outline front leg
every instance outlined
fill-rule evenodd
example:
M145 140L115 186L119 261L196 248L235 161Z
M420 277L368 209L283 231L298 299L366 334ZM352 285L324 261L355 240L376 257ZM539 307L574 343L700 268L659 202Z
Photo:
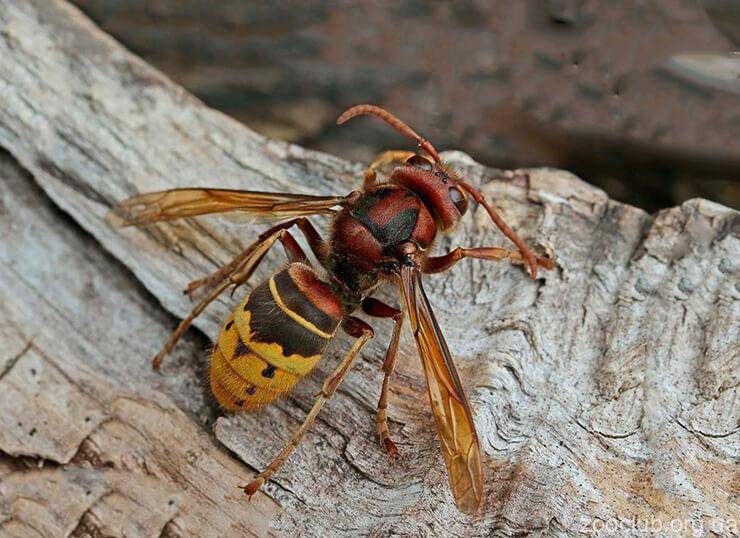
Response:
M489 203L483 194L470 184L461 181L460 186L473 197L476 202L484 207L492 220L503 234L511 240L516 246L529 267L532 278L536 278L537 272L537 266L540 265L539 259L497 213Z
M497 260L509 259L514 263L522 264L530 262L529 258L525 258L524 254L520 251L513 250L497 247L488 247L466 248L458 247L448 253L440 256L431 257L427 259L423 267L424 273L436 273L445 271L464 258L474 258L499 261ZM554 260L550 258L539 257L533 254L536 265L546 269L554 269Z

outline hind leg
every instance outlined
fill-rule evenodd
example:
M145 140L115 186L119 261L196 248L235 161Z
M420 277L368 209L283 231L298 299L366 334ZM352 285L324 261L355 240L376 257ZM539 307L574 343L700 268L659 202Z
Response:
M278 241L282 243L290 261L306 261L305 254L287 229L282 228L274 231L264 239L253 244L233 261L222 268L224 274L214 289L195 306L189 314L179 324L161 350L152 360L152 368L158 371L165 356L173 349L177 342L190 326L195 318L201 314L205 308L230 286L238 287L246 282L257 268L270 248Z
M337 388L348 372L355 358L360 351L373 336L373 329L366 323L358 318L352 317L345 317L342 322L344 330L349 334L357 338L353 346L333 372L324 382L322 388L312 408L297 431L292 435L288 443L268 466L249 483L239 487L251 498L259 489L280 467L298 445L306 432L314 422L326 401L332 397Z
M276 225L261 234L256 241L231 261L207 277L190 282L184 293L192 297L195 291L200 288L207 289L218 284L226 277L232 273L252 255L257 247L277 231L297 226L306 239L312 251L322 265L326 265L327 257L325 243L312 223L305 217L299 217Z

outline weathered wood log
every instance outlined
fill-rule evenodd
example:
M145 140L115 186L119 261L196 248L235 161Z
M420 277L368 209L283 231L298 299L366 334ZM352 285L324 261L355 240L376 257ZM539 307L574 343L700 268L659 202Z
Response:
M175 322L192 307L181 291L187 282L210 272L251 241L261 226L208 217L142 229L110 229L102 219L112 203L136 192L193 185L317 193L344 193L359 183L362 165L264 138L206 107L105 36L76 10L60 0L5 1L0 12L0 146L12 156L1 154L0 389L0 531L9 536L85 534L214 536L276 533L281 535L390 534L477 536L524 534L573 535L608 528L615 534L650 534L648 525L730 534L737 531L738 381L740 310L738 212L701 199L652 215L619 203L565 171L538 169L514 176L482 167L460 152L446 154L469 180L480 185L527 241L556 251L558 268L533 281L520 268L506 263L465 262L427 284L471 400L486 459L486 496L483 508L472 518L457 513L450 497L413 342L405 336L389 404L392 430L404 457L391 463L374 436L374 411L382 377L380 366L390 327L378 323L377 335L306 439L281 471L249 504L236 487L268 462L301 420L320 384L349 342L341 337L311 377L301 382L293 395L258 413L227 416L215 407L204 385L206 343L192 330L158 376L148 363ZM505 242L479 210L438 247ZM235 300L225 296L195 323L212 338ZM284 262L276 254L253 279L257 281Z

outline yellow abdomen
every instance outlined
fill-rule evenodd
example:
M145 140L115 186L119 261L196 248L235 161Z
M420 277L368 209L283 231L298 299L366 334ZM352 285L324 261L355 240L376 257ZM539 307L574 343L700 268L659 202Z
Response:
M294 263L255 288L234 311L221 330L210 359L210 380L212 392L222 407L231 410L251 410L261 406L290 391L296 383L316 365L335 332L342 315L341 304L332 290L318 278L312 270L303 264Z

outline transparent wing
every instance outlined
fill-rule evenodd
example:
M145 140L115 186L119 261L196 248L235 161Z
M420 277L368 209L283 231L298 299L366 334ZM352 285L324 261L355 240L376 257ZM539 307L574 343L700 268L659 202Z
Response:
M401 285L411 324L425 372L429 396L441 442L442 453L448 470L450 485L458 509L465 513L474 513L482 501L483 479L480 448L470 408L451 357L449 350L422 286L420 270L414 266L403 266L401 270Z
M106 218L109 224L116 226L135 226L185 217L191 217L205 214L231 212L242 212L257 216L274 217L281 218L326 213L331 213L333 207L339 205L347 197L326 197L296 194L201 188L185 188L139 194L123 201L113 207Z

